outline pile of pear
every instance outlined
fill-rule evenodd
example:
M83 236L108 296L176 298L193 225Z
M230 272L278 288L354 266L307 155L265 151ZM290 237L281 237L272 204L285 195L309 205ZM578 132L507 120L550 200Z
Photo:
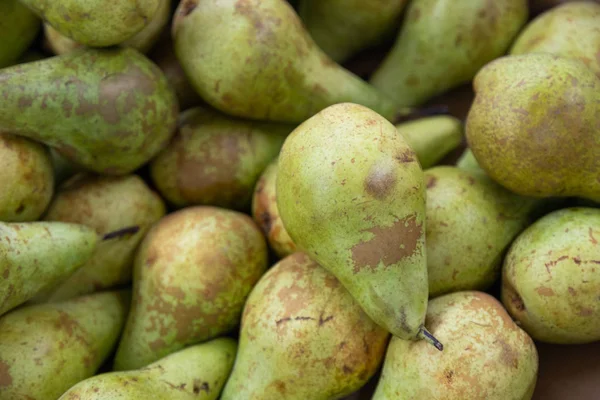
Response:
M533 398L539 371L538 342L571 345L600 341L600 3L574 0L539 11L540 3L523 0L347 0L165 0L65 1L2 0L0 8L0 399L13 400L188 400L339 400L374 382L373 400L417 399L526 400ZM475 96L465 119L459 119L428 106L437 96L470 84ZM358 76L343 65L377 46L387 46L387 53L369 76Z

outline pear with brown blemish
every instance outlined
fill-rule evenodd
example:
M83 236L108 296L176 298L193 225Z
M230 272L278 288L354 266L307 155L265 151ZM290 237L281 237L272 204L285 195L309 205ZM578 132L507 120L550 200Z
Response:
M552 343L565 344L589 343L600 340L600 210L595 208L575 207L551 212L534 223L515 240L508 253L503 268L502 301L513 318L536 340Z
M0 47L0 69L17 63L19 58L30 46L35 39L41 27L41 22L37 15L28 8L19 0L2 0L0 3L0 30L2 37L2 44Z
M430 301L427 313L427 323L433 334L446 344L442 353L436 351L425 343L414 343L393 337L389 344L381 376L373 400L423 400L531 400L536 385L538 369L538 354L533 340L515 324L498 300L486 293L474 291L462 291L439 297Z
M404 339L429 338L424 324L428 295L427 270L425 248L425 186L422 170L415 154L405 139L390 122L372 110L357 104L343 103L329 107L303 123L288 136L279 156L276 186L277 204L283 223L290 236L299 248L336 276L372 319L391 333Z
M339 399L359 389L373 376L381 364L390 335L370 319L338 280L303 253L297 252L283 259L266 273L253 290L245 305L241 324L239 348L233 371L224 389L221 400L307 400L322 400Z

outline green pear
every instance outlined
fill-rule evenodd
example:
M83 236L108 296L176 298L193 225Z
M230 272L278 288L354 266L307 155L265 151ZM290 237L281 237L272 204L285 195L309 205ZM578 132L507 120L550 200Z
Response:
M179 3L173 22L173 34L176 54L192 85L205 101L214 107L228 114L249 119L270 120L279 122L300 123L328 106L342 102L352 102L365 105L389 119L394 118L398 108L387 96L331 60L312 39L294 10L285 0L184 0Z
M268 271L253 290L245 306L241 325L239 349L232 373L223 391L221 400L307 400L321 400L338 399L359 389L373 376L381 364L390 335L370 319L338 280L303 253L295 253L282 260Z
M401 106L408 107L419 106L433 97L472 80L479 69L492 60L505 54L513 40L527 20L528 14L527 0L412 0L409 5L399 34L392 48L382 63L373 74L370 81L372 85L389 95Z
M317 0L301 0L299 4L298 13L311 36L323 51L336 62L341 63L365 48L381 43L393 30L399 22L399 18L408 0L373 0L369 1L359 0L331 0L327 1Z
M0 221L11 222L22 222L38 220L42 215L51 201L54 190L54 174L52 162L48 149L44 146L31 140L0 132L0 188Z
M510 53L514 55L537 52L545 52L580 59L600 78L600 4L587 1L579 1L560 5L553 8L540 15L528 24L519 35L512 46Z
M192 346L169 355L141 369L132 371L104 373L87 379L75 385L60 397L59 400L142 400L153 399L176 400L216 400L231 371L236 354L237 344L232 338L219 338L208 342Z
M55 149L50 147L50 154L53 166L54 172L54 181L55 187L60 186L64 182L78 173L85 171L80 167L69 160Z
M150 172L154 183L164 198L177 207L193 205L211 205L239 210L249 210L254 187L262 171L277 156L286 136L294 129L292 125L236 119L211 110L200 108L194 108L186 111L180 116L178 130L173 140L150 164Z
M430 300L427 313L427 320L433 334L447 344L441 354L424 343L414 343L393 337L388 348L381 376L372 400L425 400L531 400L537 381L538 365L538 354L533 340L514 323L500 302L486 293L474 291L460 291Z
M50 400L58 398L73 385L95 374L98 369L111 353L122 329L129 306L129 292L105 292L73 299L66 302L31 306L16 310L0 318L0 398L5 399Z
M46 22L58 31L77 42L94 47L105 47L120 44L142 30L148 25L157 11L161 0L121 0L111 1L109 6L104 0L63 0L59 2L53 1L19 0L41 17Z
M536 340L553 343L566 344L588 343L600 340L600 208L574 207L551 212L534 223L514 241L506 257L503 269L502 300L512 317Z
M545 53L533 53L523 55L505 56L486 65L476 76L474 82L475 99L469 112L466 123L466 135L469 146L478 162L490 177L508 189L518 194L535 197L583 197L598 201L600 197L600 163L600 137L598 129L598 116L600 112L600 80L582 61Z
M0 222L0 270L2 270L2 279L0 283L0 315L23 303L42 291L59 283L67 278L77 269L90 259L97 244L98 238L93 230L83 225L58 222L41 222L7 223Z
M481 167L477 161L472 151L467 147L456 162L456 166L460 169L468 171L472 174L476 174L481 177L482 176L488 176L485 172Z
M357 104L341 103L327 108L303 123L288 136L279 155L276 185L277 205L284 225L293 241L313 259L336 276L373 320L392 334L405 339L415 339L428 336L424 324L428 295L427 268L425 248L425 187L423 173L415 154L405 139L390 122L370 109Z
M0 30L2 37L2 44L0 47L0 69L14 64L18 59L29 47L36 37L40 29L41 23L40 19L28 8L19 0L2 0L0 3Z
M266 270L268 261L267 246L261 232L250 217L239 212L205 206L187 208L167 215L152 227L140 245L134 265L133 295L132 308L116 354L114 365L115 370L128 370L142 367L189 345L208 340L230 331L238 324L246 298L254 285Z

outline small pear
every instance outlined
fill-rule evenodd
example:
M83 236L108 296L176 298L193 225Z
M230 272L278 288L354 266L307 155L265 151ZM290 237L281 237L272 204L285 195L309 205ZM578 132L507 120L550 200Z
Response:
M134 265L133 297L132 308L116 354L114 365L115 370L126 370L140 368L189 345L208 340L230 331L238 324L246 298L267 267L268 260L266 243L262 234L250 217L239 212L211 207L198 206L186 208L165 216L150 230L140 245Z
M479 69L492 60L505 54L513 40L527 20L528 14L527 0L412 0L408 6L400 32L392 48L382 63L373 74L370 81L373 85L393 98L400 106L407 107L419 106L433 97L472 80Z
M465 170L473 174L478 174L478 176L488 176L485 172L481 167L477 161L472 151L467 147L456 162L456 167L462 170Z
M98 239L94 231L83 225L58 222L42 222L4 223L0 222L0 269L2 276L0 283L0 315L13 308L23 303L42 291L59 283L67 278L77 269L90 259L97 244Z
M268 271L253 290L245 306L241 324L239 350L232 373L224 389L221 400L307 400L321 400L338 399L359 389L372 377L381 364L390 335L370 319L337 279L303 253L295 253L282 260Z
M433 334L446 344L443 352L437 352L425 343L414 343L393 337L388 348L382 372L373 400L527 400L531 399L537 382L538 364L538 354L533 340L514 323L500 302L486 293L474 291L462 291L439 297L430 301L427 313L427 322Z
M141 400L154 399L177 400L216 400L231 371L236 355L237 343L231 338L219 338L208 342L192 346L169 355L141 369L132 371L104 373L87 379L75 385L62 395L58 400Z
M2 0L0 3L0 30L2 37L2 44L0 47L0 69L14 64L19 58L29 47L36 37L41 27L41 22L37 15L36 15L19 0Z
M113 48L104 50L84 49L38 61L19 65L0 70L0 95L3 99L3 105L0 109L0 130L31 138L56 148L70 160L83 167L104 174L126 174L136 169L153 157L166 145L175 129L178 110L176 97L159 68L137 51L129 48Z
M0 318L0 399L8 399L49 400L58 398L73 385L95 374L98 369L111 353L122 329L129 306L129 292L107 292L80 297L65 302L30 306L16 310Z
M564 344L588 343L600 340L600 209L583 207L574 207L551 212L534 223L515 240L506 257L503 269L502 300L512 317L536 340L553 343Z
M300 123L328 106L342 102L352 102L365 105L389 119L394 119L398 108L389 98L355 75L344 69L330 59L311 38L293 8L284 0L182 0L174 16L173 33L176 54L192 85L205 101L214 107L230 115L251 119L268 120L279 122Z

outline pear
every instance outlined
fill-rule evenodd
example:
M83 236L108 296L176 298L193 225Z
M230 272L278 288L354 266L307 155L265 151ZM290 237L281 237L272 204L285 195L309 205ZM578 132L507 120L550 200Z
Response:
M134 265L133 298L131 311L115 357L114 370L127 370L140 368L189 345L208 340L230 331L238 324L246 298L254 285L267 268L268 258L266 244L261 232L248 215L234 211L205 206L186 208L165 216L150 230L140 245Z
M447 344L442 353L436 352L424 343L414 343L393 337L388 348L381 376L372 400L420 399L445 400L531 400L537 381L538 365L538 354L533 340L513 322L500 302L486 293L475 291L460 291L430 300L427 313L427 320L433 334Z
M585 207L571 207L549 213L534 223L514 241L506 258L503 269L502 292L503 303L514 319L536 340L553 343L564 344L588 343L600 340L600 244L600 209Z
M434 0L412 0L409 5L400 31L392 48L382 63L370 78L372 85L389 95L401 106L408 107L419 106L433 97L472 80L479 69L492 60L505 54L517 34L528 18L527 0Z
M40 19L28 8L19 0L2 0L0 3L0 32L2 32L2 46L0 46L0 69L14 64L19 58L29 47L36 37L40 29L41 23Z
M126 174L136 169L153 157L165 146L175 129L178 108L175 95L159 68L137 51L129 48L113 48L103 50L85 49L35 62L20 65L0 70L0 94L3 98L3 106L0 110L0 130L28 137L56 148L70 160L90 170L104 174Z
M97 244L98 238L93 230L83 225L58 222L42 222L4 223L0 222L0 269L2 273L2 279L0 283L0 315L28 300L40 292L59 283L68 277L78 268L90 259Z
M488 176L483 169L482 169L470 148L467 147L456 162L456 166L460 169L468 171L473 174L477 174L480 176Z
M279 155L276 185L277 203L282 221L290 236L300 249L337 277L370 317L389 332L404 339L428 338L424 324L428 295L427 268L425 246L425 188L423 174L415 153L393 125L377 113L363 106L349 103L341 103L327 108L298 126L287 138Z
M515 41L509 53L516 55L537 52L545 52L580 59L600 78L600 58L598 54L600 47L600 4L594 2L578 1L557 6L540 15L528 24Z
M28 139L0 132L0 188L0 221L11 222L21 222L38 220L44 212L52 199L54 184L54 173L51 158L47 147Z
M352 102L365 105L389 119L394 118L398 108L388 97L334 62L320 49L310 36L292 7L284 0L184 0L179 3L173 22L173 34L176 54L192 85L205 101L214 107L230 115L252 119L294 123L300 123L328 106L342 102Z
M314 0L301 0L299 4L298 13L311 36L323 51L336 62L342 63L361 50L380 43L389 35L398 24L400 15L408 0L373 0L369 1L359 0L332 0L328 1Z
M105 47L119 44L130 38L148 25L157 11L162 0L120 0L112 1L109 7L103 0L65 0L58 2L53 1L19 0L41 17L56 30L79 43L94 47Z
M66 158L54 148L50 148L50 156L52 161L54 172L54 179L55 187L60 186L64 182L78 173L83 172L83 169Z
M50 400L58 398L73 385L95 374L98 369L109 355L117 341L124 323L129 303L129 294L125 292L106 292L82 297L59 303L30 306L16 310L0 318L0 398L7 399Z
M150 164L150 172L154 183L164 198L177 207L192 205L211 205L239 210L248 210L250 205L253 189L262 171L277 155L287 135L293 130L294 126L283 124L236 119L205 108L194 108L186 111L180 116L178 131L170 143Z
M61 396L58 400L101 400L105 399L120 400L153 399L176 400L216 400L220 393L229 375L236 355L237 343L229 338L219 338L208 342L192 346L174 353L138 370L121 372L110 372L94 376L78 383Z
M582 61L545 53L533 53L523 55L505 56L486 65L476 76L474 82L475 99L469 112L466 123L466 135L469 146L478 162L490 177L508 189L518 194L535 197L583 197L598 201L600 197L600 163L600 136L598 132L598 116L600 112L600 81Z
M382 363L389 334L371 320L337 279L303 253L297 252L283 259L266 273L253 290L245 306L241 324L239 349L232 373L224 389L221 400L280 400L321 400L338 399L362 387L377 370Z

